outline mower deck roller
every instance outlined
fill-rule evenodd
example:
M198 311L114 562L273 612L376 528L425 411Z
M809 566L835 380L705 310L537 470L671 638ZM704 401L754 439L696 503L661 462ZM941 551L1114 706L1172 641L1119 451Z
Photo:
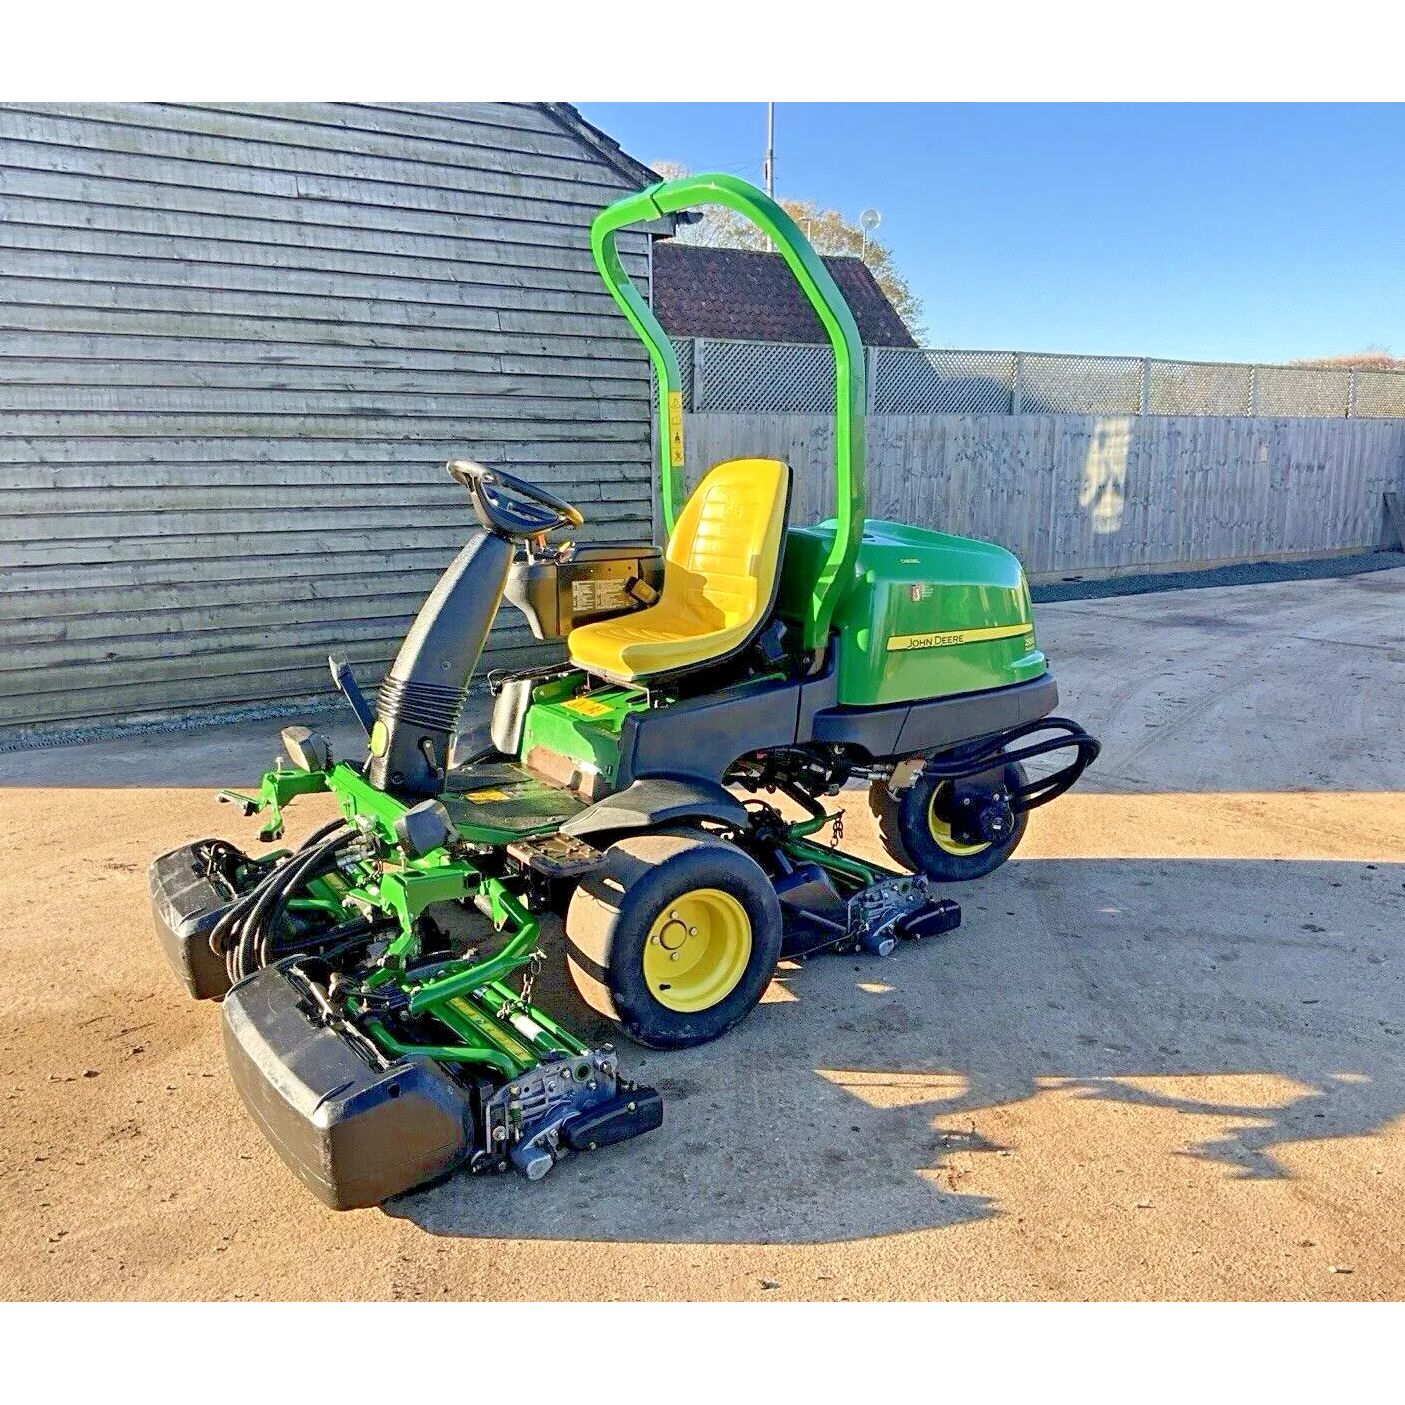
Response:
M561 959L583 1001L635 1042L667 1051L720 1037L758 1004L779 960L835 951L884 956L958 928L961 910L942 885L989 874L1017 848L1030 810L1061 795L1097 755L1098 745L1077 723L1051 715L1059 692L1036 641L1028 586L1017 559L995 545L863 517L864 354L852 316L824 265L775 202L732 176L704 176L660 184L602 211L590 231L598 271L652 357L659 391L659 478L668 541L578 546L555 535L583 525L580 511L541 488L466 459L448 464L480 524L422 607L371 706L342 657L330 659L333 678L367 732L365 755L343 760L306 726L284 728L282 757L253 795L221 794L261 819L262 840L281 837L284 808L302 794L330 793L338 814L293 848L252 857L221 838L197 841L153 861L149 882L157 936L190 995L223 1000L224 1042L235 1085L255 1122L303 1184L334 1209L369 1206L459 1170L541 1177L566 1156L597 1151L662 1125L660 1095L629 1080L611 1043L585 1043L535 1001L543 962ZM678 358L614 251L620 229L714 200L749 216L769 235L819 317L836 357L835 519L809 527L790 523L792 468L754 457L714 466L682 504L684 450ZM466 749L458 732L470 679L503 598L523 612L537 638L563 644L558 663L493 677L489 745ZM864 784L892 868L843 850L842 815L823 800ZM547 913L564 919L564 951L550 959L541 941Z

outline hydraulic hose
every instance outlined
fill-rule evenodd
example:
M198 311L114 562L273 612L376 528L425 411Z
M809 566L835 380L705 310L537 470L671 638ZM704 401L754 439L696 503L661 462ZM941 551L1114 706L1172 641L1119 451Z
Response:
M250 909L257 901L265 886L276 878L288 865L329 834L343 826L345 821L338 817L315 830L304 840L297 851L278 862L247 892L234 901L212 930L208 939L211 952L216 955L227 955L230 947L232 935ZM226 849L233 853L232 847L219 842Z
M211 932L209 940L212 951L225 956L229 976L232 982L252 973L258 967L256 937L269 910L319 860L325 857L331 849L354 836L339 817L313 831L295 853L284 859L229 909Z
M267 955L266 935L271 929L266 922L284 896L298 886L339 847L356 837L354 831L345 830L339 824L338 831L310 848L300 852L278 870L270 880L264 884L257 900L242 923L232 949L237 980L259 969Z
M311 880L335 868L337 852L357 837L353 832L332 836L306 857L279 887L278 893L265 913L256 924L253 913L248 919L257 956L257 967L268 965L273 939L293 894Z

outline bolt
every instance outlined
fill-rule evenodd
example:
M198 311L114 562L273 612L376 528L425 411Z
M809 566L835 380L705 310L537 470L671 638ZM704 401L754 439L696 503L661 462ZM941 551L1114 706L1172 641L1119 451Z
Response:
M698 936L698 929L695 927L691 927L689 930L689 936Z
M679 953L676 951L670 953L670 961L677 961L679 958Z
M631 1113L637 1110L637 1104L632 1101L627 1105L627 1111L631 1112Z

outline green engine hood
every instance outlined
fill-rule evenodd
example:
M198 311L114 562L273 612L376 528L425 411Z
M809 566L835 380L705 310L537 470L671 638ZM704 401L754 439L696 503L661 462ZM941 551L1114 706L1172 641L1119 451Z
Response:
M839 702L851 706L868 706L981 691L1026 681L1047 671L1044 656L1036 649L1030 597L1022 566L1013 554L994 544L879 520L866 521L855 566L855 579L835 615ZM831 550L835 528L833 520L788 532L777 611L787 620L800 621L817 573Z

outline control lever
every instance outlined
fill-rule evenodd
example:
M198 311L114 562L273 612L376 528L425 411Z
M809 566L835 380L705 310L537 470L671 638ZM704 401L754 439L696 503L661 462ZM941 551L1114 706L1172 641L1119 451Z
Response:
M333 683L346 699L369 737L375 722L375 716L356 680L345 655L330 655L327 660Z
M635 576L630 576L625 582L623 589L626 594L645 608L652 606L659 600L659 592L643 580Z

